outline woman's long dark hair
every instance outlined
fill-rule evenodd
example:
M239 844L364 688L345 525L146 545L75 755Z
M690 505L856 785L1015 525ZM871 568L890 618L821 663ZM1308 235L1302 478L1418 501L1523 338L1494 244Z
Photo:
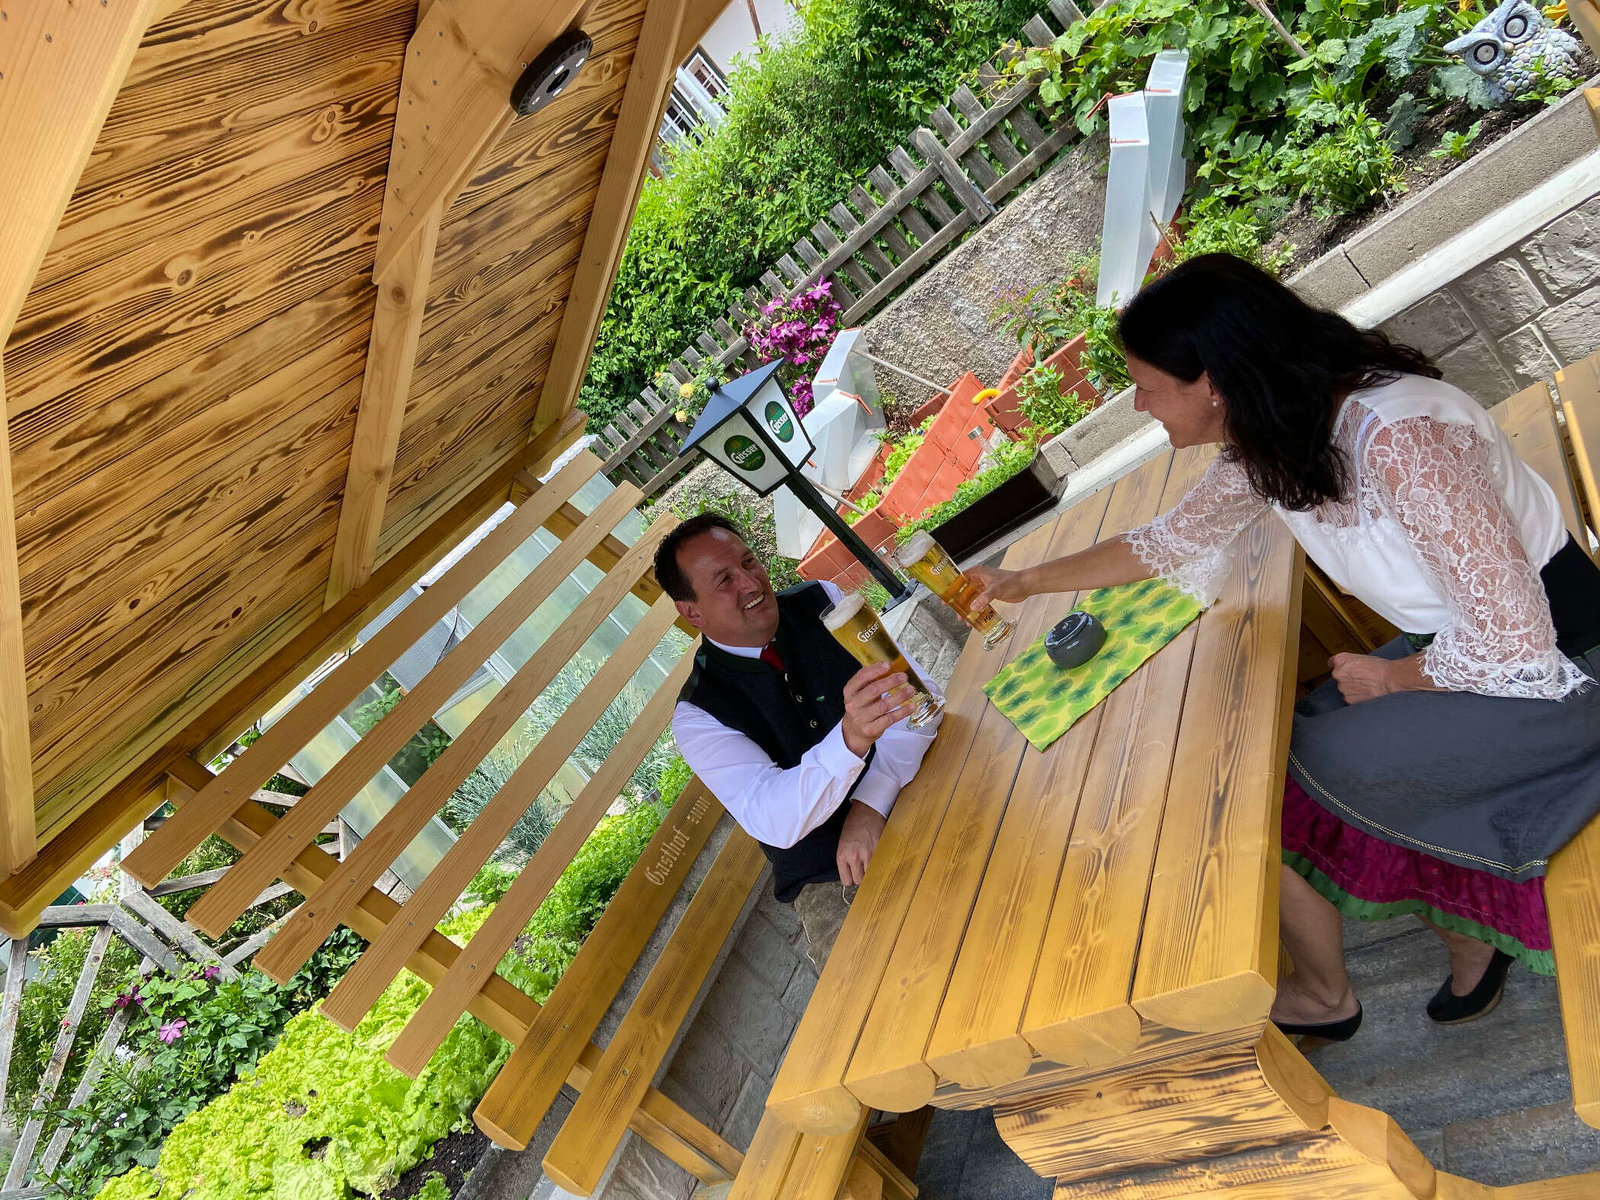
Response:
M1257 493L1289 510L1304 511L1345 495L1350 465L1331 439L1338 398L1354 390L1389 382L1404 373L1439 378L1441 373L1422 352L1394 342L1378 330L1360 330L1336 313L1312 307L1265 271L1228 254L1207 254L1189 260L1139 291L1120 319L1120 336L1129 354L1187 383L1205 373L1224 401L1228 452L1243 465Z

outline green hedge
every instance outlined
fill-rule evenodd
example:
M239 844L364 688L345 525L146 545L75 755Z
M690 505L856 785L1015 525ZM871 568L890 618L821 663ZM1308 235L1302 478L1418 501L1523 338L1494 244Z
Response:
M646 181L580 399L593 428L601 428L760 275L897 145L903 143L931 109L944 102L961 77L991 57L1043 5L1042 0L800 0L803 28L732 71L726 120L701 144L677 154L670 177Z

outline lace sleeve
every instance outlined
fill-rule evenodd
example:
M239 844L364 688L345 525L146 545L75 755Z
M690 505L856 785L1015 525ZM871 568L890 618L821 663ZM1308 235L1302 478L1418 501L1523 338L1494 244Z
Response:
M1587 677L1557 650L1554 630L1542 580L1528 558L1513 519L1492 482L1489 447L1472 427L1420 417L1399 420L1374 432L1363 453L1365 472L1377 497L1404 530L1415 554L1450 608L1450 618L1424 654L1423 672L1442 688L1508 697L1559 699L1587 683Z
M1264 509L1265 503L1250 486L1243 468L1219 454L1203 477L1171 510L1123 536L1140 560L1164 580L1197 600L1204 607L1213 603L1231 567L1234 545L1240 532Z

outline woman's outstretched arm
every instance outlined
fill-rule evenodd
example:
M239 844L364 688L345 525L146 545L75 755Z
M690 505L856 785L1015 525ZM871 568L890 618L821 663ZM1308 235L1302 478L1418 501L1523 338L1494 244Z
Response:
M981 566L968 569L964 574L985 590L976 603L981 606L992 600L1019 602L1037 594L1087 590L1149 579L1156 572L1140 560L1125 536L1119 535L1097 543L1085 550L1017 571Z

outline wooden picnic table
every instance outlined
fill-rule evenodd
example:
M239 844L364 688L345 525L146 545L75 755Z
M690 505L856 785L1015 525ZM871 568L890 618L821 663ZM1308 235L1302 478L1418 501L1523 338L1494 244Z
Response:
M1282 523L1266 517L1247 530L1221 599L1046 750L1039 753L987 699L981 686L1075 604L1072 595L1038 596L1021 606L1016 633L993 652L971 637L951 680L944 724L916 779L902 793L768 1101L769 1114L811 1136L838 1134L857 1124L863 1106L900 1113L931 1104L949 1108L994 1107L1001 1135L1036 1172L1066 1180L1209 1157L1305 1134L1327 1087L1266 1020L1277 980L1278 825L1300 629L1301 553ZM1069 553L1144 522L1174 503L1204 473L1214 447L1165 453L1013 545L1005 560L1013 568Z

